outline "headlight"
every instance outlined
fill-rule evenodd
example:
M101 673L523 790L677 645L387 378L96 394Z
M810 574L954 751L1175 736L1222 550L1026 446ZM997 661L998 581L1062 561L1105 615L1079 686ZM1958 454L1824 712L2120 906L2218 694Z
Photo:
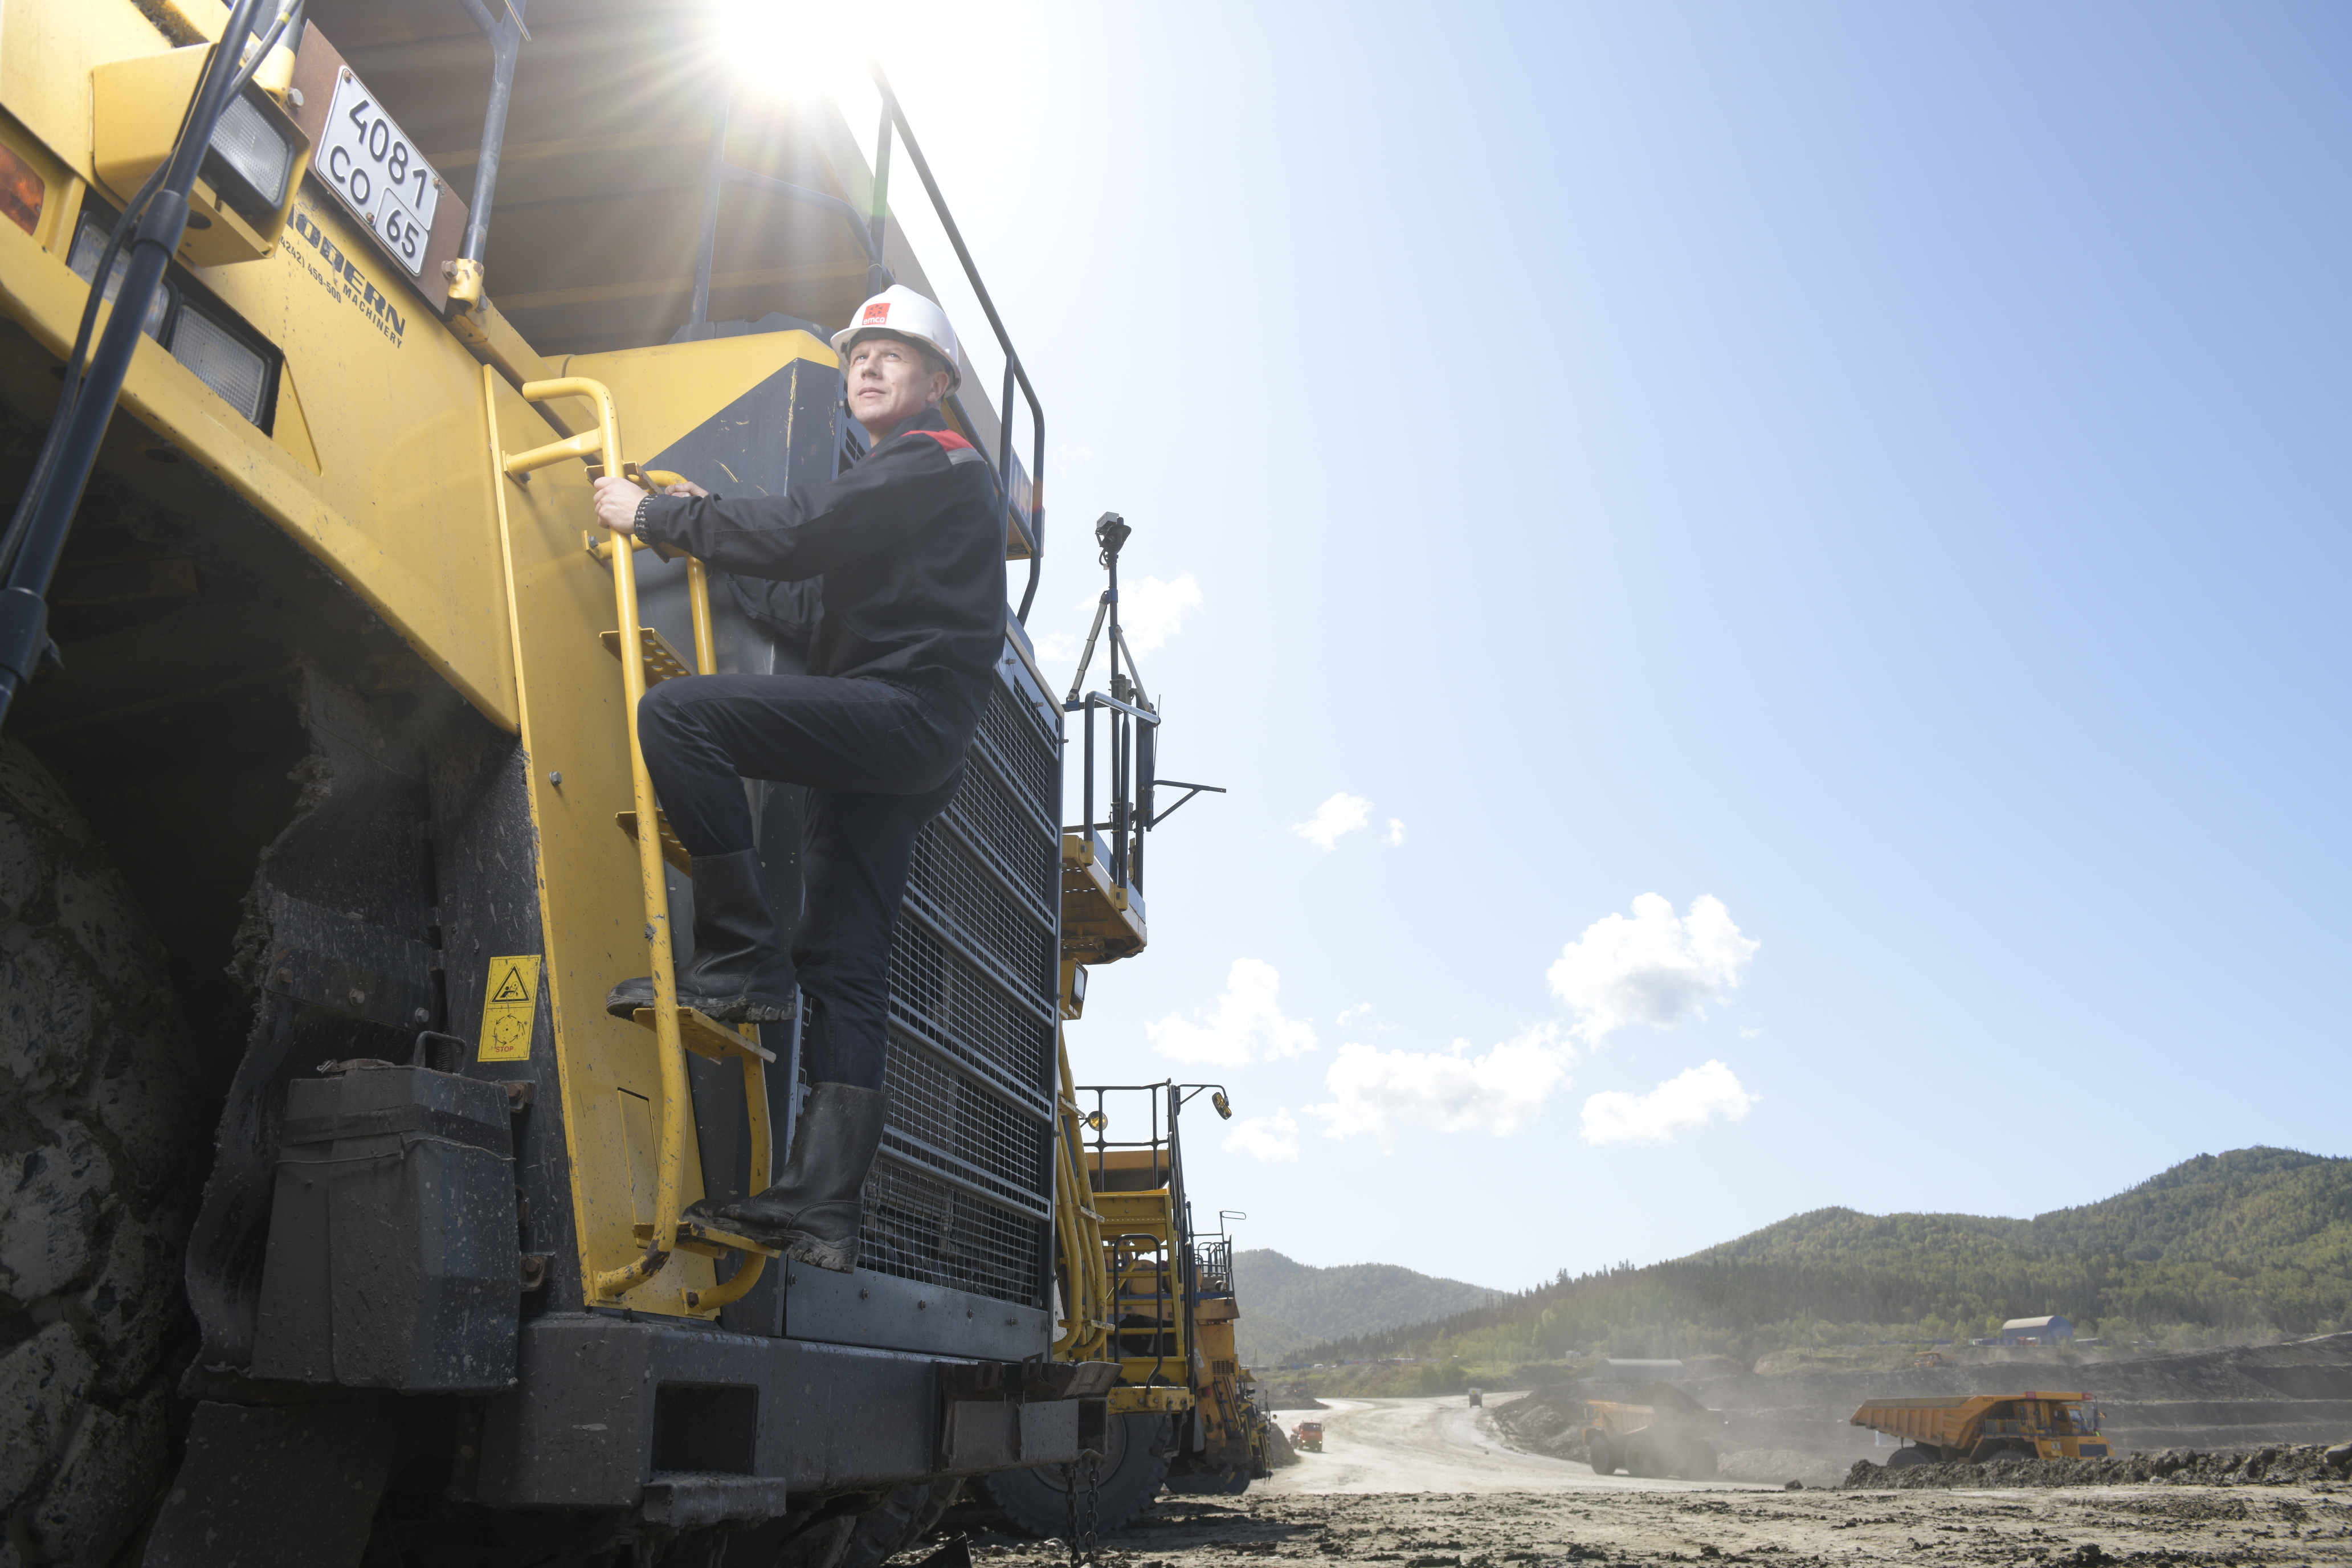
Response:
M282 204L294 161L292 149L264 110L242 93L226 108L208 145L205 169L227 205L255 222L267 221ZM235 178L225 180L218 176L225 172Z
M170 353L252 423L259 424L268 387L268 359L238 337L190 304L184 307L173 330Z
M94 281L98 263L111 233L111 226L92 215L83 216L68 257L69 268L88 282ZM160 280L143 327L148 335L160 340L173 303L173 291L168 280ZM115 300L128 268L127 246L118 255L106 286L105 298L110 304Z
M272 427L279 357L277 350L197 281L182 276L175 266L159 283L144 330L196 377L250 422L267 431ZM86 280L92 279L110 231L110 212L85 211L68 257L69 268ZM127 268L127 258L119 255L106 292L110 302L115 299Z

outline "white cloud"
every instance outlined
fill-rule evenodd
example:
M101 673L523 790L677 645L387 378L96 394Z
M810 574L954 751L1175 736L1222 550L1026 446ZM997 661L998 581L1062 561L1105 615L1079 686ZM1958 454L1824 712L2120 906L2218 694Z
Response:
M1185 612L1202 606L1202 595L1194 576L1186 572L1169 583L1149 575L1121 584L1119 606L1121 626L1129 646L1139 654L1159 648L1179 632Z
M1183 615L1203 604L1195 576L1186 572L1169 583L1149 575L1121 584L1120 623L1129 647L1138 653L1158 649L1181 631ZM1035 647L1041 666L1070 662L1087 647L1082 632L1056 632L1036 638ZM1092 627L1102 599L1098 591L1074 601L1073 608L1084 626ZM1108 623L1096 640L1089 673L1103 679Z
M1402 846L1404 841L1405 825L1399 819L1391 818L1389 822L1386 842L1391 846Z
M1345 1008L1336 1017L1335 1024L1344 1027L1353 1019L1368 1016L1373 1011L1373 1005L1368 1002L1362 1002Z
M1710 1060L1662 1083L1650 1093L1637 1097L1619 1091L1606 1091L1590 1096L1582 1109L1582 1138L1592 1144L1672 1141L1679 1132L1704 1128L1718 1114L1727 1121L1739 1121L1761 1097L1745 1089L1729 1068L1718 1060Z
M1233 962L1224 993L1191 1020L1176 1014L1144 1026L1148 1038L1159 1053L1186 1064L1235 1068L1254 1061L1300 1055L1314 1050L1318 1043L1313 1026L1307 1020L1286 1017L1278 1005L1279 972L1261 960L1244 958Z
M1705 1005L1735 987L1760 943L1741 934L1721 900L1704 894L1694 900L1687 917L1677 919L1668 900L1651 892L1633 900L1632 919L1614 913L1589 927L1580 938L1567 944L1548 973L1551 990L1580 1013L1574 1032L1588 1044L1596 1045L1612 1031L1634 1021L1667 1028L1686 1019L1703 1017Z
M1326 1134L1336 1139L1369 1131L1389 1144L1401 1127L1422 1126L1443 1131L1485 1131L1507 1136L1531 1121L1550 1092L1568 1084L1567 1066L1573 1053L1561 1043L1556 1025L1535 1026L1479 1057L1469 1057L1467 1041L1457 1041L1448 1053L1383 1051L1359 1044L1342 1045L1324 1080L1335 1100L1307 1109L1326 1121Z
M1223 1143L1225 1150L1243 1152L1267 1162L1295 1162L1298 1157L1298 1124L1285 1107L1270 1117L1245 1118L1235 1121L1227 1131Z
M1289 831L1328 852L1335 850L1338 839L1346 834L1365 827L1370 821L1370 801L1341 792L1334 795L1322 803L1307 821L1292 825Z

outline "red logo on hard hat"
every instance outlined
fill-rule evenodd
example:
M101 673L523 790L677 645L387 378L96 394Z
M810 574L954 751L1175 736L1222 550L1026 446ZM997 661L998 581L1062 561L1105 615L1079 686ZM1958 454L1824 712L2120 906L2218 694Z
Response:
M866 305L861 321L861 324L872 324L887 322L891 305L887 302L876 302Z

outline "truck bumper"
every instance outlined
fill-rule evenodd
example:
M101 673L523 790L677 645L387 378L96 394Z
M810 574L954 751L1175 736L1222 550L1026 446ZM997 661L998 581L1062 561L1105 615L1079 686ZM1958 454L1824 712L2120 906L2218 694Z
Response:
M594 1312L546 1317L521 1328L518 1387L487 1403L475 1499L485 1505L522 1508L662 1508L684 1478L738 1477L772 1509L777 1488L796 1495L880 1487L932 1476L1074 1461L1080 1452L1081 1399L1020 1399L1018 1378L1006 1379L1009 1397L953 1397L971 1386L967 1363L906 1352L748 1336Z

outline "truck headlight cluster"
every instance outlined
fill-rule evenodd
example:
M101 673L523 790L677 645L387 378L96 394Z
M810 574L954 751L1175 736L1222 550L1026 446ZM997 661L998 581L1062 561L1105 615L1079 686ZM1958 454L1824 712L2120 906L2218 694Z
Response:
M174 268L161 280L143 325L146 332L248 421L268 430L274 416L276 353L229 310L175 275ZM70 268L86 281L92 281L112 228L107 214L85 212L68 258ZM109 302L116 299L128 266L128 257L119 252L105 290Z

